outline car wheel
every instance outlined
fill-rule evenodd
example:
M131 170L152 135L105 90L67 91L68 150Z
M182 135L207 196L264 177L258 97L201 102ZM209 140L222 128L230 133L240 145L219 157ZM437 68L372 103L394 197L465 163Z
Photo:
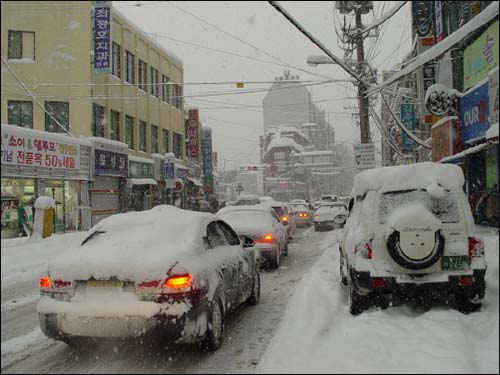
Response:
M252 292L248 299L247 298L247 303L250 305L256 305L259 303L260 297L260 274L257 270L255 275L252 288Z
M353 284L349 283L349 289L348 294L349 302L349 312L355 316L360 314L365 311L368 307L368 296L360 295L352 285Z
M455 308L459 311L465 314L470 314L468 313L476 312L481 308L482 304L481 300L477 299L472 299L466 296L461 293L457 293L455 296Z
M203 349L211 351L214 351L220 348L222 344L224 333L224 318L223 311L222 302L220 298L214 299L210 306L208 314L208 323L206 335L201 344Z
M275 258L272 261L272 268L277 269L279 268L281 260L281 254L278 247Z
M344 273L344 262L343 257L344 256L340 255L340 273L341 283L344 285L348 285L348 281L347 277Z

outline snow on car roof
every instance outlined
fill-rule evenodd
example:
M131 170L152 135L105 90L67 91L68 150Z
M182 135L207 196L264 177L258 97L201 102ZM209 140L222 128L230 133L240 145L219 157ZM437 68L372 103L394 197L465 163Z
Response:
M370 169L360 173L355 176L353 189L350 195L364 195L366 192L375 190L388 191L393 191L420 188L426 188L432 185L440 185L446 189L461 189L464 183L464 176L462 170L458 166L450 164L443 164L428 162L414 164Z
M222 215L230 212L239 211L256 211L269 212L270 208L269 204L263 203L259 203L261 204L253 205L249 205L233 206L225 207L221 209L217 212L217 215Z
M86 280L93 276L97 279L115 276L121 279L139 280L164 278L170 266L176 262L196 256L205 250L202 238L206 235L206 225L211 221L216 220L215 215L204 213L182 210L174 206L162 205L146 211L118 214L108 217L97 224L88 232L89 236L93 233L97 233L83 245L77 244L52 262L50 266L51 277L59 277L64 280Z

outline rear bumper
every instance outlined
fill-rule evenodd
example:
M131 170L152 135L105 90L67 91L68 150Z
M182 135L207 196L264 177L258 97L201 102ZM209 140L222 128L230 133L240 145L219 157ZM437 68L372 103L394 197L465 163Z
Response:
M136 307L134 312L123 311L123 306L117 305L114 312L107 306L101 311L97 311L91 315L88 311L81 313L75 312L71 302L60 302L46 296L41 309L37 309L41 328L45 335L53 339L62 340L73 337L94 338L137 338L141 337L162 338L174 341L182 338L188 341L196 341L198 335L189 328L206 309L206 301L194 305L189 301L170 303L157 303L147 302L145 303L158 305L158 311L153 314L142 314L136 311L141 309ZM138 301L138 306L145 306L143 302Z
M278 252L278 246L277 244L269 245L265 245L259 244L255 246L255 250L258 255L263 259L266 260L273 259L277 256Z
M449 276L448 281L440 282L425 282L421 283L415 282L398 282L395 277L371 277L369 272L358 272L351 269L350 275L356 289L362 294L369 294L373 293L382 294L393 294L403 296L412 295L422 293L435 292L453 294L459 293L469 298L476 298L480 299L484 298L486 286L485 283L485 269L474 269L472 275L463 275L472 279L472 283L467 285L461 285L460 281L460 276Z

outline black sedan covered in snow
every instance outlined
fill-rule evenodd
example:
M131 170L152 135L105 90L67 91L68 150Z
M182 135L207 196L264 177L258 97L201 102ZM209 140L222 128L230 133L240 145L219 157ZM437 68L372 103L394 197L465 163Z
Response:
M172 206L158 206L149 211L124 213L112 216L95 225L81 244L76 244L60 256L50 261L48 272L40 281L41 296L37 308L42 330L49 337L63 341L72 346L78 346L92 338L118 338L157 337L180 342L201 342L205 348L214 350L220 347L223 339L225 315L243 303L257 304L260 296L260 276L251 238L243 238L243 243L231 227L215 215L182 210Z

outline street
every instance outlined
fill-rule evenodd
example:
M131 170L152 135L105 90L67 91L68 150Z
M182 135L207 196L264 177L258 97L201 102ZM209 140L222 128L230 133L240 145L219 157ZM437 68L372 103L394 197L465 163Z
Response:
M45 338L39 327L38 319L35 312L36 298L38 294L37 275L19 285L2 282L2 363L1 367L2 373L110 373L114 372L127 373L244 373L253 372L265 350L283 315L288 301L296 284L309 269L326 248L321 245L329 232L315 233L312 228L298 230L295 237L289 245L289 256L283 260L281 267L277 270L263 270L261 274L261 301L256 307L241 306L240 310L229 316L226 325L225 341L221 349L214 353L200 352L197 347L184 345L164 351L156 349L152 351L143 345L129 343L118 347L100 347L85 353L78 353L69 348L66 344ZM2 254L2 266L5 261Z

